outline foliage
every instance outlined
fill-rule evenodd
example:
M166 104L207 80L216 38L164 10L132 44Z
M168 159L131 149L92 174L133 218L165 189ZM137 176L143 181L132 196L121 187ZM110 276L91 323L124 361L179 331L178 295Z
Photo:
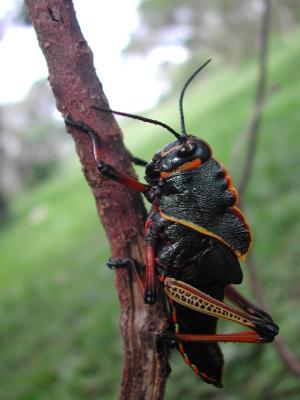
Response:
M21 103L14 103L1 106L1 120L0 143L1 160L0 181L0 192L7 196L18 192L27 187L31 186L52 173L59 161L65 153L67 149L65 145L66 141L61 122L57 121L54 114L55 106L54 99L45 80L35 83L26 97Z
M14 222L0 233L1 264L0 275L0 400L22 400L115 399L117 395L121 361L121 352L118 325L118 307L113 284L113 273L105 267L109 252L103 230L99 227L92 198L79 171L79 165L67 160L68 165L61 172L30 193L19 198L13 205ZM266 104L253 178L247 194L247 214L253 228L255 256L260 267L259 273L274 317L281 327L281 332L299 358L298 333L300 326L297 300L299 296L299 245L300 225L298 220L300 187L299 182L299 105L300 64L298 54L299 32L285 40L275 38L271 51L269 85L276 84L276 89ZM226 363L224 382L226 388L221 391L200 382L175 351L171 361L173 372L168 383L166 399L170 400L199 398L224 399L298 399L300 384L281 363L272 345L256 346L241 344L228 344L223 346ZM190 88L185 101L187 127L190 132L202 137L210 143L216 156L229 166L231 150L251 111L254 84L256 77L256 63L250 62L241 69L205 70L206 79L197 81ZM171 139L168 133L150 125L144 125L139 122L130 122L124 126L128 147L137 156L149 159L155 151ZM159 119L173 126L178 121L177 96L152 111L150 117ZM231 172L236 183L243 152L240 150ZM249 295L246 270L243 292ZM235 327L221 324L220 330L232 331Z
M171 46L182 46L190 55L199 54L204 55L208 48L210 53L215 52L228 62L238 62L257 52L260 18L262 12L263 2L255 0L224 0L220 1L202 0L142 0L139 7L140 19L140 24L133 34L126 51L142 54L147 53L157 47L167 48ZM290 0L284 2L272 1L273 11L273 28L284 31L288 30L298 22L300 17L298 0Z

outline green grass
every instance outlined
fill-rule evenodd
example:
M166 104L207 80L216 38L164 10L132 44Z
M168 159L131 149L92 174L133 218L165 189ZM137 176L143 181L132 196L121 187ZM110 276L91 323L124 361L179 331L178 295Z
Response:
M80 166L71 160L69 164L56 176L31 193L25 194L13 203L13 221L0 234L1 267L0 272L0 400L40 400L113 399L117 398L121 364L121 349L118 326L118 304L113 282L113 274L105 266L109 251L104 232L98 221L93 199L80 172ZM259 268L259 274L272 312L293 352L300 360L298 303L300 288L299 248L300 146L300 108L299 93L300 85L299 32L287 39L274 41L269 63L270 68L269 85L275 85L276 89L265 106L253 174L247 193L246 212L253 228L255 257ZM202 137L210 143L216 157L226 163L235 181L239 178L245 145L231 161L232 148L251 113L257 69L254 60L237 71L217 68L211 76L209 67L200 79L191 86L185 100L187 130ZM228 344L223 346L226 362L223 391L219 391L199 381L175 351L171 361L173 373L168 382L166 400L203 398L258 399L297 399L300 388L300 383L287 371L271 345L259 346ZM132 152L141 158L150 159L154 152L172 139L168 133L152 126L130 121L124 125L126 143ZM178 128L177 98L171 98L148 115ZM246 270L243 291L249 295ZM224 323L222 329L232 329ZM143 176L142 168L137 171Z
M0 310L1 376L0 399L69 399L98 398L105 393L110 393L112 399L116 397L117 389L115 382L119 380L120 346L116 338L118 334L118 308L114 290L112 275L103 265L108 256L107 241L98 221L92 197L79 173L78 164L76 173L68 171L44 185L15 204L15 220L8 229L1 232L1 268L0 275L1 303ZM32 222L32 215L34 210L44 210L40 221ZM104 368L99 368L99 359L108 366ZM98 380L101 375L101 388Z

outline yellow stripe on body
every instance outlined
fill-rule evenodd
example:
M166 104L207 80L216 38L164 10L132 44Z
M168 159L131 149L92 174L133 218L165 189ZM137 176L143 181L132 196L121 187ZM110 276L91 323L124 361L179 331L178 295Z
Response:
M244 260L247 254L247 253L243 254L239 251L232 248L223 238L216 234L210 231L205 228L195 224L189 221L183 220L166 214L160 209L159 208L160 215L165 219L179 224L187 227L193 230L215 239L216 239L224 244L232 250L236 255L239 259Z

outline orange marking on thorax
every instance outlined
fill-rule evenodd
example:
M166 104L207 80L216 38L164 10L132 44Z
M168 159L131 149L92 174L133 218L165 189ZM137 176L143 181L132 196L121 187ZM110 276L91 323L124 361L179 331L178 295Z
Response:
M237 204L238 200L238 193L236 189L233 184L231 176L230 176L228 171L222 163L214 157L212 157L219 165L222 169L224 173L224 178L226 179L227 183L227 190L231 192L234 198L234 205Z
M161 172L160 175L163 178L168 177L175 173L197 168L198 167L201 165L201 161L200 159L196 159L191 161L190 161L183 164L177 168L169 172Z

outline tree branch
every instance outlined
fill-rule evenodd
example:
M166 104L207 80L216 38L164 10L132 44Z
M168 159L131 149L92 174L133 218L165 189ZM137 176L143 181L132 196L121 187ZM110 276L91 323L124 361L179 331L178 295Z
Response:
M274 345L278 354L283 362L292 373L298 378L300 378L300 364L281 335L279 335L275 338ZM249 271L250 285L259 306L267 312L269 308L267 302L263 293L263 291L257 272L257 268L254 257L251 253L247 259L246 263Z
M76 121L82 120L97 132L102 148L102 159L111 164L117 169L134 176L130 163L129 155L123 144L120 129L111 115L102 115L91 108L92 104L107 108L108 104L94 69L92 54L80 30L71 0L25 0L29 14L48 65L50 83L55 96L58 110L64 115L68 113ZM166 314L164 296L160 293L159 300L153 307L145 306L136 281L132 279L132 273L125 269L116 269L116 285L121 307L120 323L124 349L123 367L120 394L120 399L162 399L166 380L164 365L157 355L154 340L155 331L165 328ZM85 175L94 195L99 216L102 220L110 244L113 259L121 259L125 257L132 257L143 265L144 261L144 247L143 228L146 214L142 200L140 195L118 184L100 176L96 168L89 138L76 130L70 128Z
M239 201L241 208L244 201L245 193L252 175L260 124L261 122L263 107L266 99L267 63L267 56L271 14L271 0L264 0L264 9L262 19L259 56L259 74L257 83L255 103L253 113L247 126L247 135L249 138L247 153L240 180L238 187L239 195ZM250 286L260 307L268 311L267 301L264 296L262 287L257 273L257 269L253 254L249 254L246 262L249 270ZM276 336L274 343L275 347L280 357L287 367L296 377L300 378L300 364L291 351L281 336Z
M271 4L270 0L264 0L264 9L262 19L259 55L259 74L257 84L255 101L253 114L248 127L248 133L249 141L247 153L238 188L240 199L244 197L244 194L250 180L253 168L254 160L262 114L263 107L266 96L267 66L268 41L270 28L271 10Z

